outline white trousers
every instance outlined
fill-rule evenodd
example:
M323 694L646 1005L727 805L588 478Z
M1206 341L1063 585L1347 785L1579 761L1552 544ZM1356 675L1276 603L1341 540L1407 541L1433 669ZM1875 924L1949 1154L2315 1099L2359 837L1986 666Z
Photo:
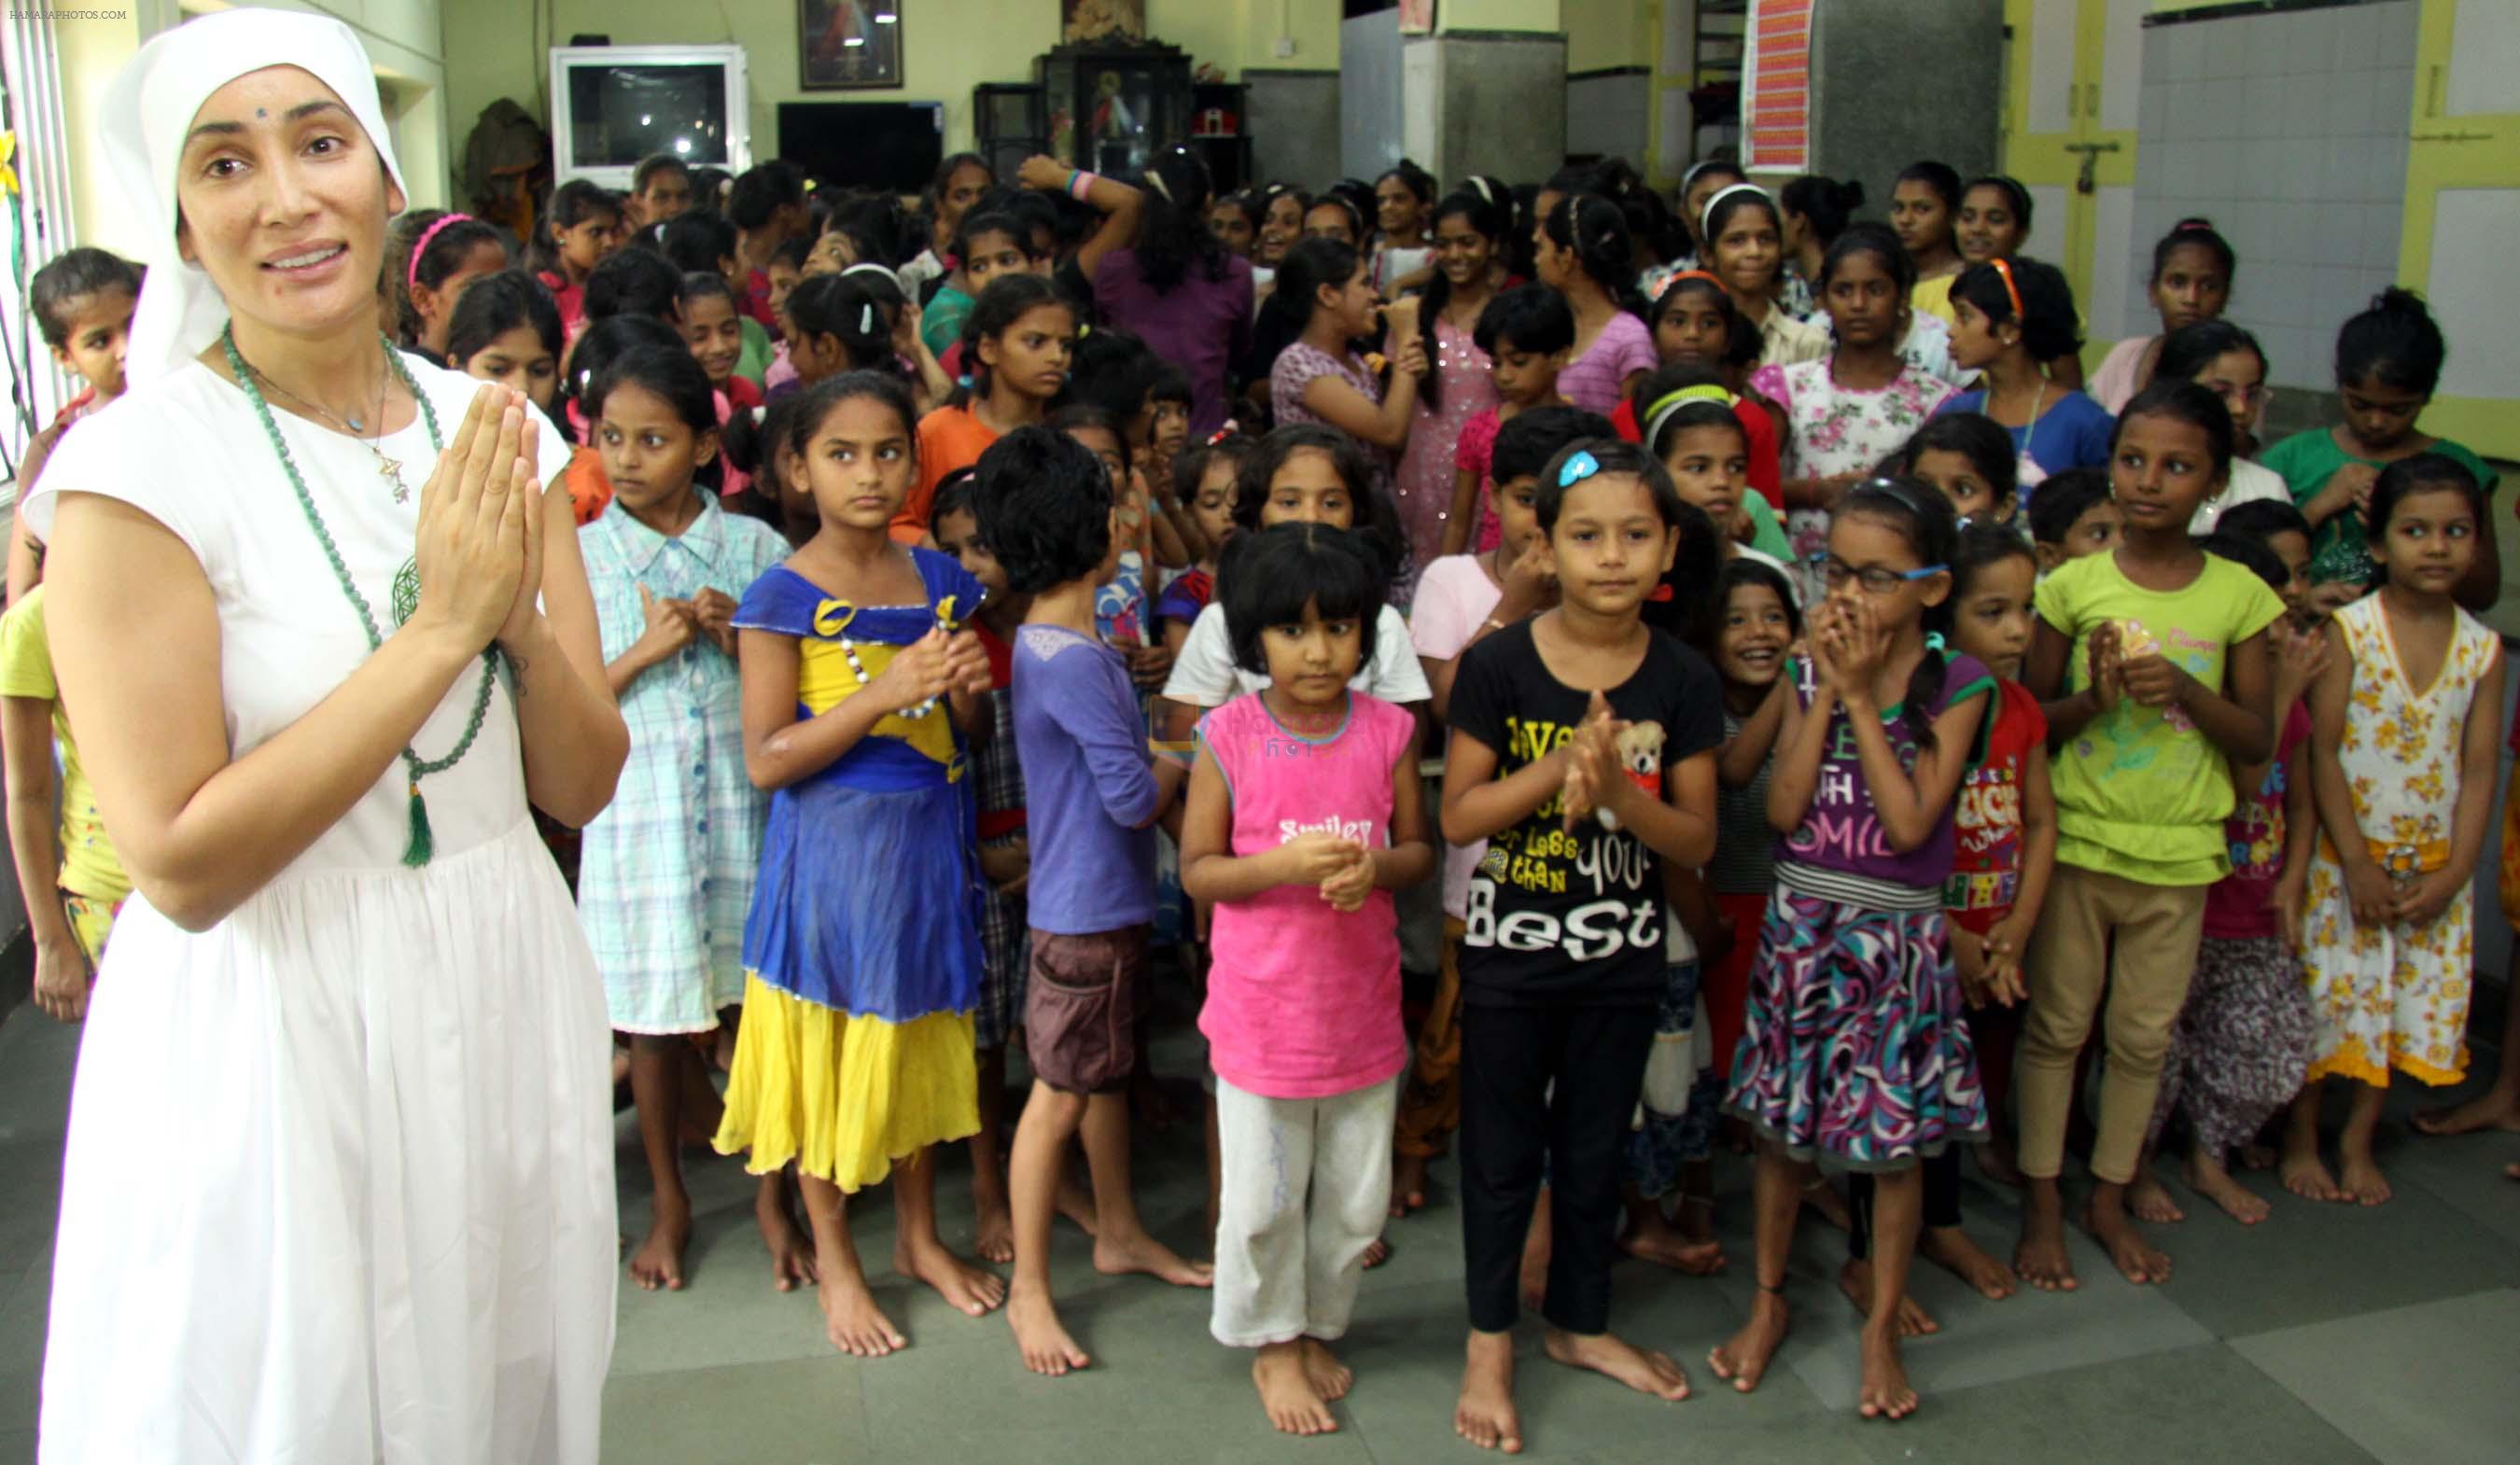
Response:
M1219 1078L1217 1099L1223 1176L1217 1235L1211 1331L1218 1341L1230 1347L1258 1347L1306 1337L1336 1339L1348 1328L1368 1250L1385 1223L1390 1193L1392 1132L1398 1094L1397 1080L1323 1099L1277 1099L1251 1094Z

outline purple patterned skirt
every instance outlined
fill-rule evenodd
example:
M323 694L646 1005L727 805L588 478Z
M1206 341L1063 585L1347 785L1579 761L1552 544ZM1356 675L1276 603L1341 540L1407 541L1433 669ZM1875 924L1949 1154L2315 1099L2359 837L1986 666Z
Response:
M1745 1030L1735 1054L1724 1108L1797 1159L1816 1159L1831 1170L1894 1172L1987 1133L1988 1118L1941 910L1870 910L1780 887L1771 897L1749 984Z

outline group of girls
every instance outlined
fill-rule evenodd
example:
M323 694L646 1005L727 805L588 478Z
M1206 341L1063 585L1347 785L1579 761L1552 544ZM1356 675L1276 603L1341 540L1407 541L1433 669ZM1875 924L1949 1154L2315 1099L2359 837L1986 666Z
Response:
M1621 164L1566 171L1533 192L1475 176L1450 192L1405 161L1372 184L1218 197L1195 158L1172 152L1129 182L1031 159L1009 189L974 155L947 158L922 213L814 190L776 164L710 187L658 165L629 198L562 186L521 270L496 228L453 214L410 220L386 287L404 346L518 389L571 429L569 474L612 688L633 734L620 794L575 845L579 903L606 983L656 1199L629 1269L648 1288L687 1285L686 1143L744 1154L777 1286L816 1285L833 1346L869 1357L905 1346L850 1238L850 1197L895 1182L895 1265L974 1317L1006 1305L1026 1365L1058 1375L1088 1361L1047 1299L1052 1207L1093 1231L1096 1265L1216 1290L1212 1332L1255 1353L1254 1387L1278 1428L1327 1431L1354 1373L1333 1354L1385 1223L1426 1205L1428 1167L1458 1130L1470 1336L1455 1428L1477 1444L1519 1448L1510 1328L1527 1301L1547 1315L1549 1357L1678 1399L1685 1370L1608 1328L1614 1256L1713 1272L1720 1118L1755 1158L1756 1303L1709 1365L1740 1392L1757 1387L1789 1327L1784 1260L1803 1209L1847 1226L1867 1417L1913 1411L1900 1342L1939 1328L1907 1285L1919 1254L1990 1296L2075 1286L2059 1177L2086 1047L2101 1064L2082 1224L2132 1282L2167 1278L2171 1261L2137 1223L2180 1219L2149 1159L2172 1119L2192 1131L2186 1184L2243 1222L2270 1213L2230 1168L2282 1114L2281 1183L2314 1199L2385 1201L2372 1136L2393 1072L2441 1085L2462 1077L2472 914L2503 687L2498 643L2468 614L2499 594L2485 465L2414 427L2446 350L2420 300L2394 289L2344 324L2335 356L2342 422L2255 451L2266 357L2224 314L2237 261L2206 221L2182 222L2154 252L2159 335L2120 344L2083 390L2075 301L2061 271L2020 253L2033 210L2020 185L1921 162L1896 180L1887 226L1855 220L1861 186L1803 178L1773 196L1722 162L1691 168L1672 209ZM1104 1089L1146 1079L1143 995L1113 1004L1081 1088L1048 1080L1080 1040L1077 943L1179 896L1207 907L1214 1271L1148 1236L1129 1198L1125 1115ZM1127 738L1027 787L1023 647L1065 635L1115 652ZM1030 841L1133 834L1182 788L1175 886L1092 891L1029 860ZM1959 1154L2025 1189L2020 1238L2004 1262L1961 1225ZM1058 1122L1002 1146L1008 1047L1045 1011L1064 1015L1033 1053ZM949 1248L937 1222L935 1147L971 1142L977 1260ZM1403 1030L1399 976L1421 884L1438 987L1414 1037ZM2320 1151L2321 1079L2354 1086L2333 1170ZM1090 1199L1058 1157L1074 1133L1089 1157ZM1440 740L1440 793L1417 774Z

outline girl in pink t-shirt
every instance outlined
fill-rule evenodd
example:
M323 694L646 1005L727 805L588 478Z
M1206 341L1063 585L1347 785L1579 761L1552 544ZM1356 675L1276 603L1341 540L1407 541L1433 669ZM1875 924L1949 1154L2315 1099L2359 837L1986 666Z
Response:
M1223 1175L1211 1332L1222 1344L1260 1350L1253 1373L1265 1412L1280 1431L1307 1436L1335 1428L1328 1406L1348 1376L1328 1346L1345 1333L1368 1250L1378 1236L1389 1199L1396 1083L1410 1056L1400 1018L1400 957L1392 890L1426 879L1434 868L1411 713L1347 687L1369 656L1384 591L1377 553L1343 530L1290 522L1238 539L1227 554L1218 591L1238 664L1272 682L1202 718L1181 842L1182 885L1192 898L1213 903L1212 964L1199 1027L1211 1043Z

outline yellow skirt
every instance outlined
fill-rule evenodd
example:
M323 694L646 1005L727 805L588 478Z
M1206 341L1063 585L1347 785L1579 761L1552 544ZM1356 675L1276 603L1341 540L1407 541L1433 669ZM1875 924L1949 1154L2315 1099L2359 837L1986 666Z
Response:
M883 1181L894 1163L909 1159L927 1145L969 1137L978 1131L972 1015L941 1012L897 1025L872 1016L852 1016L798 998L747 974L745 999L722 1123L713 1145L722 1154L748 1151L746 1170L757 1176L791 1164L849 1192Z

